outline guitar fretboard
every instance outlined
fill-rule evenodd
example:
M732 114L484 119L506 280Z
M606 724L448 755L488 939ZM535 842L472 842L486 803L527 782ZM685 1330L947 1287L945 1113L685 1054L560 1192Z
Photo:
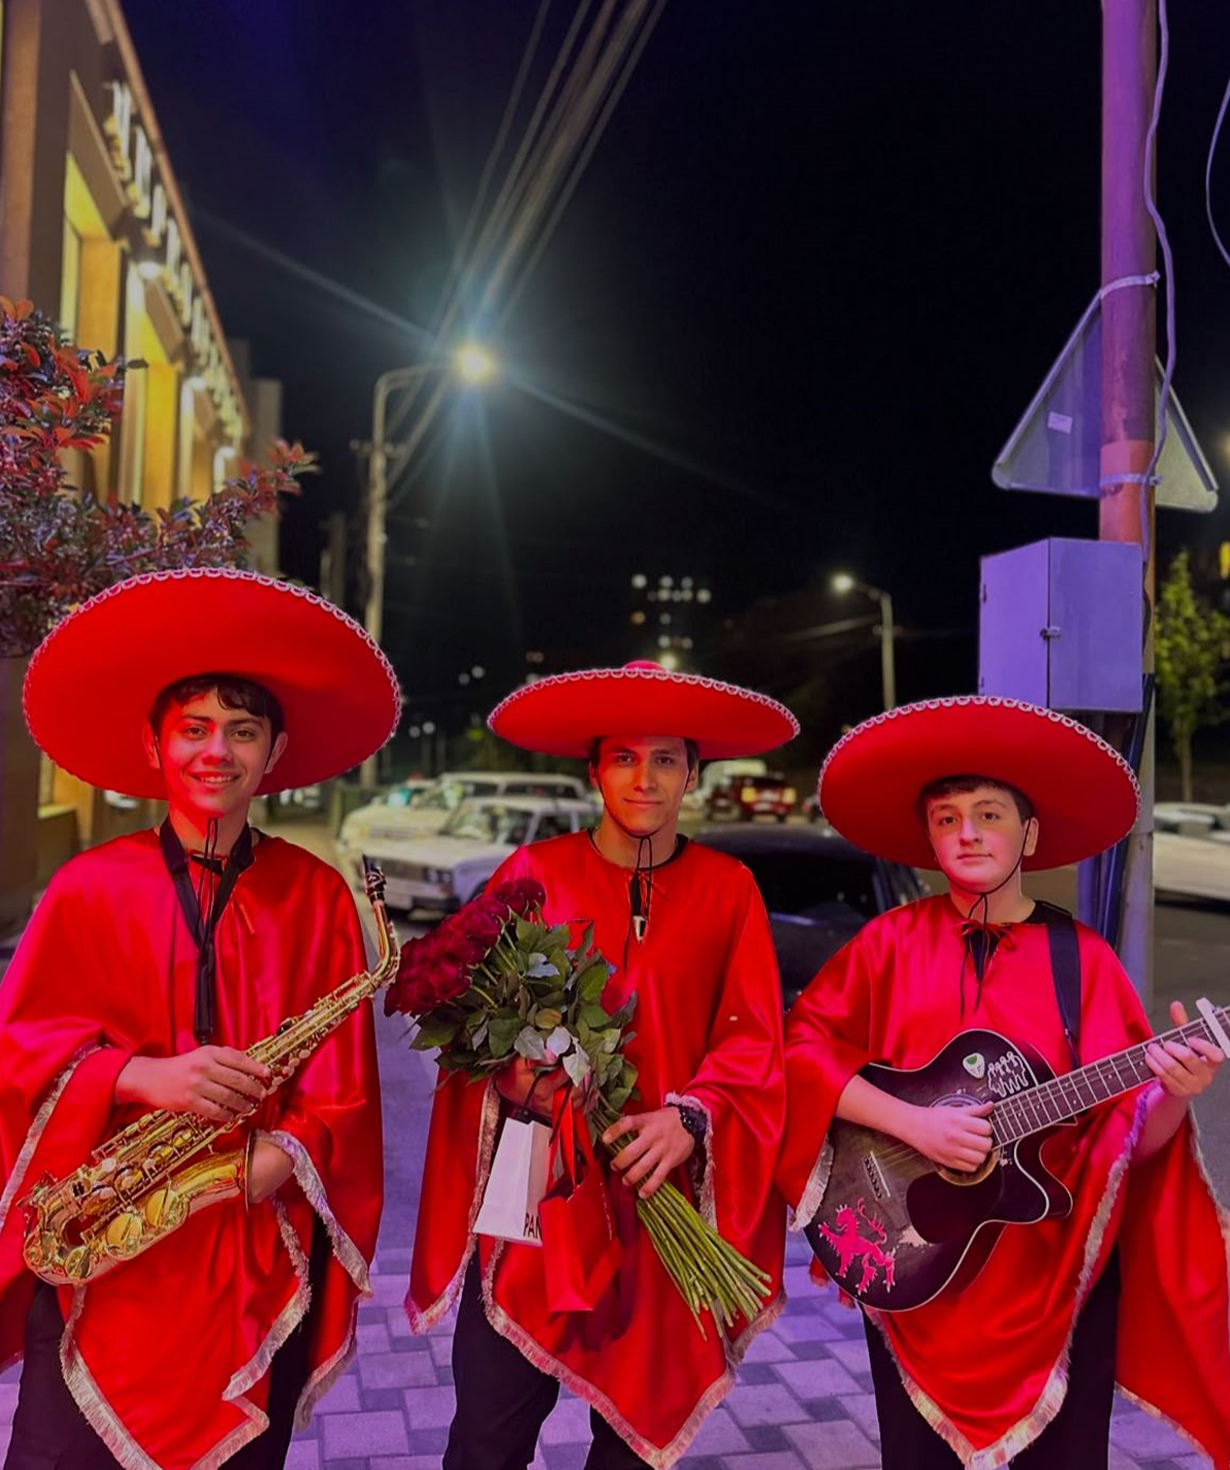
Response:
M991 1120L997 1145L1008 1146L1044 1128L1067 1121L1094 1107L1156 1079L1146 1060L1147 1046L1174 1040L1184 1044L1196 1036L1217 1045L1217 1039L1203 1017L1120 1052L1030 1088L996 1103ZM1224 1029L1230 1030L1230 1008L1216 1008L1215 1015Z

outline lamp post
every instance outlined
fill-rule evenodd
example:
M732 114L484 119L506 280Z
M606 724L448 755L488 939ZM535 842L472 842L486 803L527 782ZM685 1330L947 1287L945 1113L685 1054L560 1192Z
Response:
M885 711L894 708L896 704L893 607L890 593L865 583L846 573L838 573L833 577L831 585L834 591L840 594L857 591L878 603L880 619L882 701Z
M365 629L377 644L382 638L387 533L388 449L386 442L387 405L391 392L408 388L434 374L441 374L440 381L399 452L404 461L413 455L434 415L451 373L470 386L478 386L489 380L496 371L496 360L487 350L476 344L465 344L451 356L388 371L378 378L373 392L372 437L369 465L369 492L366 557L368 586L365 610ZM364 790L374 789L378 778L377 757L374 753L361 766L361 785Z

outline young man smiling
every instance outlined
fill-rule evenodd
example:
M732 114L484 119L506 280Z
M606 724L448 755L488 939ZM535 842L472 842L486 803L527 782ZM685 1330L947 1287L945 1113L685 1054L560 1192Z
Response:
M1072 720L1009 700L962 698L900 708L860 726L838 743L820 774L820 801L830 823L855 844L890 860L944 871L949 892L890 912L867 925L819 974L789 1015L786 1030L788 1123L777 1176L801 1229L825 1202L834 1160L826 1137L835 1118L895 1137L945 1169L974 1173L993 1148L991 1107L907 1103L859 1074L868 1061L919 1069L962 1030L978 1026L1034 1047L1057 1074L1100 1059L1145 1040L1151 1034L1136 994L1109 946L1090 930L1032 901L1022 889L1021 869L1062 867L1119 841L1135 820L1138 790L1129 767L1110 747ZM1223 1056L1208 1040L1150 1046L1145 1056L1158 1082L1093 1109L1044 1144L1043 1161L1073 1195L1071 1213L1006 1229L978 1276L910 1310L865 1314L884 1470L992 1470L1011 1461L1020 1470L1104 1470L1115 1381L1186 1430L1222 1470L1230 1463L1227 1242L1198 1162L1187 1104L1209 1084ZM1076 974L1054 974L1052 925L1071 938ZM856 1296L862 1279L836 1253L820 1261ZM1064 1012L1061 991L1076 984L1077 1025Z
M0 1362L25 1357L6 1470L227 1467L269 1470L282 1466L296 1417L302 1422L353 1351L357 1299L365 1290L381 1205L380 1115L370 1010L355 1013L275 1092L265 1095L271 1073L245 1051L365 965L359 920L343 879L311 854L247 825L253 797L326 779L357 764L392 733L401 705L391 668L352 621L305 590L243 572L193 571L137 577L86 603L50 634L31 661L24 696L33 738L63 768L101 788L168 802L162 827L118 839L77 857L57 873L37 909L0 989ZM131 1261L70 1290L40 1283L22 1264L23 1213L15 1204L45 1174L68 1174L119 1127L156 1108L228 1124L256 1103L256 1111L221 1149L237 1158L237 1197L204 1209Z
M453 1362L457 1404L444 1470L524 1470L534 1456L538 1432L563 1383L590 1405L594 1439L587 1470L669 1467L686 1449L707 1412L726 1394L747 1344L778 1312L785 1210L772 1191L772 1167L783 1118L779 983L767 919L752 877L739 863L678 835L678 811L702 758L750 755L781 745L798 731L790 713L763 695L645 664L545 678L514 693L490 717L493 731L526 750L587 759L604 807L599 828L520 849L491 881L532 876L546 891L545 913L553 923L594 924L594 943L616 967L602 1001L613 1012L635 991L638 1003L628 1055L638 1068L638 1098L607 1136L634 1135L617 1159L608 1197L623 1256L616 1280L591 1313L551 1313L545 1306L544 1251L473 1235L503 1107L522 1104L536 1080L535 1103L564 1080L561 1071L539 1077L518 1060L485 1089L454 1075L442 1081L434 1102L407 1307L415 1330L428 1330L460 1294ZM649 1195L672 1175L727 1240L769 1274L773 1291L759 1319L701 1335L635 1216L635 1195Z

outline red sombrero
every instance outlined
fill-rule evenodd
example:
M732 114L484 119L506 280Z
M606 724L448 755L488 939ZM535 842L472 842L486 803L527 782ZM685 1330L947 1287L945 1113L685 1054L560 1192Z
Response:
M778 747L798 734L799 724L785 707L764 695L734 685L694 675L674 673L652 662L633 662L620 668L588 670L547 677L518 689L498 705L487 721L493 732L514 745L543 754L585 758L594 738L611 735L668 735L695 741L702 759L720 759L754 755Z
M833 748L821 769L818 788L821 809L832 826L858 847L895 862L933 869L936 859L916 812L917 798L925 785L949 776L978 775L1010 785L1029 798L1039 822L1037 851L1022 862L1025 869L1048 869L1083 860L1115 844L1132 828L1139 807L1139 789L1130 766L1109 744L1075 720L1051 710L1005 698L970 696L943 699L899 707L860 724Z
M189 569L142 575L117 584L80 606L51 631L33 655L24 683L24 711L33 739L58 766L93 786L139 797L163 796L161 776L147 764L142 738L154 699L170 684L202 673L229 674L261 684L280 701L289 738L285 753L259 788L262 794L309 785L354 767L385 743L396 730L402 704L394 672L378 646L351 618L307 589L252 573L223 569Z

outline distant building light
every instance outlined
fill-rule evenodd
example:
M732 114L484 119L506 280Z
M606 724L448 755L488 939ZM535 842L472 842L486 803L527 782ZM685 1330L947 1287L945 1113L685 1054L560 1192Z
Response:
M689 650L693 649L693 641L691 637L684 636L681 641L681 644L684 649Z
M659 586L663 588L670 589L673 585L673 580L669 575L664 575L659 578Z
M420 725L411 725L409 728L408 733L411 738L418 738L422 733Z
M659 649L666 649L670 647L671 641L669 635L660 635L657 641Z
M659 623L662 625L669 625L672 619L670 613L662 613L659 617Z
M694 584L692 577L685 577L681 579L681 586L685 589L691 589Z
M672 672L678 670L679 666L679 661L677 656L672 652L665 652L660 659L661 666L665 669Z
M430 721L424 721L422 728L422 733L425 735L430 735L435 733L436 729L434 722Z
M632 576L631 581L632 587L639 590L644 589L647 585L647 577L643 574L638 573Z
M630 621L634 625L641 625L645 623L646 619L646 613L642 610L636 610L631 615Z
M707 603L711 601L711 591L707 588L700 588L696 594L696 600L700 603Z
M681 594L681 599L688 602L692 601L694 597L694 594L691 588L686 588Z
M470 673L472 677L477 680L484 678L486 672L484 667L480 665L476 665L471 668Z
M470 674L466 672L462 672L458 677L458 681L460 685L465 686L470 683L471 678Z

